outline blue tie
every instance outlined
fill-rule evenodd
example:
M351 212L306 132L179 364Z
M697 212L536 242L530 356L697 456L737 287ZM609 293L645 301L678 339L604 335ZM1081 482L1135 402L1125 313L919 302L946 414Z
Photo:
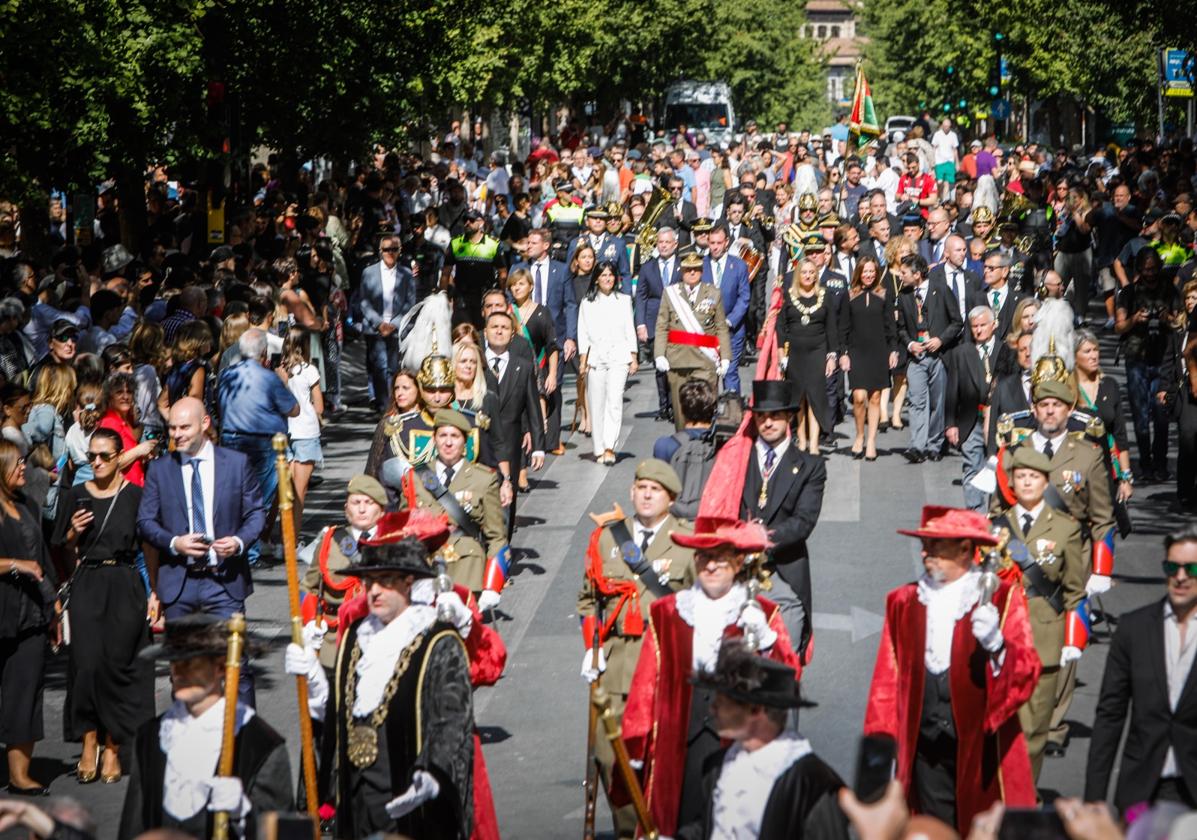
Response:
M765 455L765 467L766 473L771 473L776 457L775 449L769 448Z
M204 507L204 500L201 477L199 472L201 459L193 457L188 461L192 468L191 487L191 506L192 532L207 535L207 528Z

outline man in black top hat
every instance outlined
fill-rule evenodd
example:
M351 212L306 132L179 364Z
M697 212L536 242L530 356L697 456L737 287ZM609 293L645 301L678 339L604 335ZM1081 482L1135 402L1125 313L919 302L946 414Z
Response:
M793 444L791 427L796 407L791 383L787 380L758 380L753 382L752 413L756 436L747 468L740 513L744 520L760 519L768 529L772 545L767 566L773 573L769 598L779 605L796 652L803 657L811 636L812 599L808 548L806 544L820 516L827 469L820 458L803 452Z
M719 736L732 745L710 757L704 764L703 791L707 804L701 819L678 827L678 840L698 840L713 837L756 837L762 840L797 837L847 838L847 821L835 801L843 782L833 769L814 754L809 741L787 730L788 711L799 706L799 692L793 669L777 661L753 654L739 639L731 638L724 641L714 673L701 673L693 682L716 692L709 710Z
M436 607L412 602L412 587L417 579L436 577L427 546L442 546L449 532L444 518L419 509L385 515L373 540L363 541L358 561L342 571L363 580L369 614L347 627L339 642L332 695L315 653L319 644L288 646L286 672L306 676L313 689L312 718L329 721L324 737L334 739L338 766L330 797L336 802L337 837L362 838L377 832L393 832L417 838L469 838L473 821L473 712L468 657L454 623L439 619Z
M197 613L168 622L162 642L144 649L140 657L169 661L174 703L164 714L140 727L135 737L130 777L120 823L119 838L131 838L155 828L177 828L196 837L211 837L213 811L228 811L234 836L253 836L257 815L271 811L288 811L293 806L290 764L284 739L246 704L237 703L234 746L235 763L233 776L215 775L221 750L225 705L224 684L228 622L210 614Z

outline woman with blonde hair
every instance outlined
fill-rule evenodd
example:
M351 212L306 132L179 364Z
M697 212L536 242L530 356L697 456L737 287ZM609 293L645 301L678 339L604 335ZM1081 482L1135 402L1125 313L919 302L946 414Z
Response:
M165 379L164 386L159 396L158 407L163 418L168 420L170 407L181 398L189 396L203 401L210 414L215 416L213 395L215 382L208 357L212 352L212 333L206 322L199 319L186 322L179 327L171 347L171 368Z
M151 438L164 436L165 422L157 406L161 390L161 380L168 366L168 351L165 344L164 333L160 325L141 319L134 328L129 338L129 347L134 363L134 377L136 388L135 400L138 414L143 424L145 437Z
M998 349L994 364L994 377L1009 375L1018 370L1017 355L1018 340L1025 334L1030 334L1034 332L1037 315L1040 303L1036 297L1026 297L1019 301L1015 308L1011 323L1011 328L1004 341Z
M473 453L477 461L493 468L499 467L496 453L507 450L500 448L498 437L502 433L501 424L492 422L499 411L498 394L487 387L487 381L483 372L484 358L478 344L468 340L458 340L453 346L452 359L455 395L451 406L462 413L478 431L478 451Z
M777 340L782 349L781 364L793 389L792 395L797 412L797 437L799 449L818 456L820 424L828 415L826 380L835 369L839 349L837 315L834 302L819 283L817 266L808 259L803 259L795 266L792 285L786 290L777 322Z
M72 367L64 363L49 363L41 368L32 397L28 418L21 428L29 443L29 459L32 465L46 473L47 487L43 517L53 520L56 511L59 485L58 476L65 448L66 418L73 408L77 377Z

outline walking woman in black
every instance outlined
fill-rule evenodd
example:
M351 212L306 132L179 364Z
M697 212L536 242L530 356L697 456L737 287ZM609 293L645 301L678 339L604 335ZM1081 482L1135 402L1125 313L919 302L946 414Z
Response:
M71 633L69 679L64 721L65 736L70 740L83 740L76 778L82 785L99 779L108 784L120 780L119 745L130 742L138 727L154 716L152 664L138 659L138 653L148 642L147 617L153 618L158 606L155 595L147 598L146 587L136 565L140 545L135 522L143 490L123 477L117 465L122 447L121 436L108 428L97 428L90 439L87 452L95 477L65 491L60 500L53 538L54 545L63 547L74 568L67 608Z
M852 396L855 436L852 451L854 459L875 460L882 391L891 385L890 371L897 365L897 330L892 314L893 305L887 298L888 289L880 285L880 266L874 258L866 256L858 260L850 285L848 304L844 312L848 319L846 327L846 353L841 359L841 368L848 373Z
M6 440L0 440L0 739L6 746L8 770L8 794L24 796L43 796L48 791L29 775L34 743L44 738L43 707L46 634L53 632L57 644L60 630L57 621L57 582L42 534L39 511L31 511L26 505L22 490L25 484L25 463L16 445Z
M827 417L827 399L826 378L834 371L839 345L839 336L835 308L832 300L818 281L818 269L812 261L803 259L795 268L793 284L786 291L777 323L777 339L782 348L782 361L787 379L793 384L795 401L799 404L797 419L797 436L799 449L814 455L819 455L819 418Z

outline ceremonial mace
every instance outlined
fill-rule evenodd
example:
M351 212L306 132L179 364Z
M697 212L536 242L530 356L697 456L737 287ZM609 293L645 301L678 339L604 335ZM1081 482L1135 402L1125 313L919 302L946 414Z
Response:
M618 766L631 797L633 806L644 836L648 840L657 840L660 836L647 805L642 789L631 764L627 750L620 733L620 725L611 708L611 699L605 690L600 687L593 690L593 703L598 708L600 719L604 726L606 736L611 745Z
M223 718L221 751L217 769L217 776L233 776L235 731L240 670L246 627L244 615L240 613L234 613L227 622L228 637L225 676L225 705ZM212 836L214 840L227 840L229 833L229 814L225 811L217 811L214 815Z
M978 584L980 593L980 603L985 604L990 604L999 586L999 578L997 572L1001 565L1003 552L1009 539L1009 534L1006 529L994 526L990 532L998 542L986 550L981 566L982 573Z
M294 493L286 457L287 435L280 433L273 436L272 443L276 453L276 468L278 475L278 509L287 575L292 642L302 647L304 643L298 580L296 548L296 524L292 514ZM307 677L303 675L296 675L301 743L302 771L305 789L307 816L313 820L318 820L318 792Z

